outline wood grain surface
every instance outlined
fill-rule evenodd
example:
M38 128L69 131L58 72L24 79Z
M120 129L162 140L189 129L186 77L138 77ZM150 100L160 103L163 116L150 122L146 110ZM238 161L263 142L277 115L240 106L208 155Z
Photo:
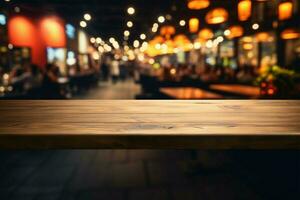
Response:
M0 101L0 148L19 149L63 149L68 148L76 149L87 148L91 149L110 148L186 148L228 149L300 149L300 101L278 100L271 101L267 100L240 100L164 101L105 100L43 101L20 101Z

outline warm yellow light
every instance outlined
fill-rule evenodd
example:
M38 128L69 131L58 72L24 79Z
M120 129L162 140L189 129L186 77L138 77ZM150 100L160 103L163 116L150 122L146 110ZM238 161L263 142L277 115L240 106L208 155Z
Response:
M116 40L112 37L110 37L109 40L110 43L114 43Z
M152 27L152 32L155 33L157 32L158 28L154 27Z
M238 16L240 21L244 21L248 20L251 16L252 8L252 4L251 0L243 0L238 3Z
M187 3L188 8L194 10L198 10L206 8L210 5L210 1L208 0L188 0L188 5Z
M287 2L283 2L279 4L278 9L278 14L279 20L286 20L292 17L293 11L293 3L289 1L285 1Z
M127 12L129 15L133 15L135 13L135 9L133 7L129 7L127 10Z
M97 36L96 41L99 45L102 41L103 40L99 37L98 38Z
M157 43L159 44L155 44L155 48L158 50L161 49L161 44Z
M141 43L137 40L136 39L133 43L133 46L136 48L138 48L140 44Z
M148 62L149 62L149 64L153 65L155 62L156 61L152 58L150 58Z
M159 16L158 19L159 24L160 23L164 23L165 21L165 17L163 16Z
M196 33L198 31L199 27L199 20L196 18L191 18L189 21L189 29L191 33Z
M96 40L93 36L91 39L90 37L90 42L93 43L97 42L96 41Z
M133 22L132 21L128 21L127 23L127 27L129 27L129 28L133 27Z
M284 30L281 34L281 38L287 40L296 39L300 38L300 30L292 29L288 29Z
M90 21L92 19L91 15L87 13L87 14L84 15L84 19L87 21Z
M252 25L252 29L255 30L259 29L259 24L255 23Z
M186 21L184 20L180 20L179 25L181 26L185 26L186 25Z
M228 12L223 8L216 8L212 10L207 13L206 18L206 22L209 24L219 24L224 22L228 20Z
M80 26L83 28L87 27L87 23L84 21L80 21Z
M130 35L130 32L127 30L124 31L124 36L127 37Z
M253 44L249 43L247 43L243 45L243 49L246 50L252 50L254 48Z
M101 46L99 46L98 49L99 52L102 53L104 52L104 48Z
M175 75L177 72L178 71L174 68L173 67L170 71L171 76L172 75Z
M245 43L249 43L253 42L253 38L248 36L247 37L243 37L242 41Z
M196 49L200 49L201 47L201 43L199 42L195 42L193 46L195 50Z
M146 35L144 33L140 35L140 39L143 40L147 39L146 38Z
M226 36L230 36L231 32L228 28L227 30L224 31L224 35Z

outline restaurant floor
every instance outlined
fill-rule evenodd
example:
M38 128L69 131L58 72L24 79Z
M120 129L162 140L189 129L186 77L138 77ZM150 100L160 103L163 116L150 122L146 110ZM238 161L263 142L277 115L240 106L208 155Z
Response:
M300 153L293 151L206 151L160 150L58 150L54 151L0 151L0 199L7 200L70 200L85 199L90 200L94 199L149 200L159 199L174 200L180 199L189 200L240 199L244 200L263 199L299 199L299 169Z
M93 88L86 92L87 93L82 93L79 95L74 96L75 99L135 99L135 96L141 93L141 89L140 85L135 83L133 80L130 79L125 81L120 81L114 84L110 81L106 82L99 82L98 87Z

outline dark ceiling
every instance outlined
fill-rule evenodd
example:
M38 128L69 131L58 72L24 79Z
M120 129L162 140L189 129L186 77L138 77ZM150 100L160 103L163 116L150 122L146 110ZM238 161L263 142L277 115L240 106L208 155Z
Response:
M123 32L126 28L126 23L129 19L134 22L133 32L137 35L143 32L149 32L151 24L155 22L156 18L161 14L166 14L170 11L173 4L177 0L104 0L11 0L11 6L19 6L29 10L34 9L42 10L44 12L55 12L62 16L68 22L77 26L85 13L90 13L93 18L91 22L89 22L87 30L91 35L98 35L107 38L113 36L119 38L123 37ZM130 16L125 12L130 5L136 8L136 15ZM174 4L178 6L178 3Z
M92 21L88 23L87 31L90 35L99 36L106 39L112 36L122 41L124 29L126 31L126 22L129 20L133 21L134 26L131 30L131 34L130 39L131 41L136 38L142 33L146 33L151 38L151 27L153 23L157 21L157 18L160 14L165 16L168 14L172 16L172 19L166 23L171 23L177 26L180 19L184 19L188 20L191 16L196 16L200 18L201 24L204 20L204 15L209 9L205 9L200 11L192 11L188 10L186 4L187 0L12 0L9 4L12 10L14 6L20 6L22 10L36 11L46 13L57 13L63 17L68 23L78 26L80 21L85 13L90 13L93 17ZM229 10L233 8L237 0L212 0L212 6L220 6L225 7ZM129 6L136 8L136 14L132 16L129 16L126 11ZM229 13L235 17L236 13L234 9L234 12ZM184 30L177 29L179 32Z

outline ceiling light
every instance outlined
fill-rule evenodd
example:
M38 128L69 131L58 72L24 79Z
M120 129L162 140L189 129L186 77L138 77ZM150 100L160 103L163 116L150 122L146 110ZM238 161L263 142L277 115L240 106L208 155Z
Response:
M84 21L80 21L80 26L83 28L87 27L87 23Z
M99 45L102 41L103 40L99 37L98 38L97 36L96 41Z
M91 39L90 37L90 42L93 43L97 42L96 41L96 40L93 36Z
M124 31L124 36L128 37L130 34L131 33L127 30Z
M145 34L141 34L140 37L141 40L145 40L146 39L146 35Z
M252 29L255 30L259 29L259 24L256 23L252 25Z
M133 22L129 21L127 23L127 27L131 28L133 26Z
M159 30L155 27L153 27L152 30L153 33L157 32Z
M181 26L185 26L186 25L186 21L184 20L180 20L179 25Z
M110 37L109 40L110 43L113 43L117 41L112 37Z
M158 19L159 24L160 23L164 23L165 21L165 17L163 16L159 16Z
M90 21L92 19L91 15L87 13L88 14L84 14L84 18L86 21Z
M133 44L134 47L137 48L138 48L140 44L138 40L135 40Z
M127 10L127 12L129 15L133 15L135 13L135 9L133 7L129 7Z
M231 33L232 32L228 29L224 31L224 35L227 36L229 36Z

